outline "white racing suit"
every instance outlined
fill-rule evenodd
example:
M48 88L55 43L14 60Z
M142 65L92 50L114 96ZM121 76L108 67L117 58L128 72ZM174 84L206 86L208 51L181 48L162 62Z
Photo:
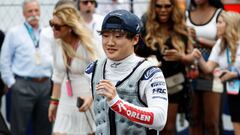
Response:
M150 62L143 60L136 59L137 66L131 68L131 73L124 77L124 79L119 81L115 84L117 91L117 95L112 101L108 102L104 96L98 95L95 91L95 87L100 80L105 79L111 80L111 78L104 78L105 71L109 68L106 65L106 59L103 59L91 64L87 69L86 72L87 75L91 76L94 101L94 108L96 128L96 135L146 135L156 133L158 132L149 129L162 130L166 122L167 117L168 101L167 90L165 80L163 75L160 69L156 67L152 66ZM134 56L138 58L140 57Z

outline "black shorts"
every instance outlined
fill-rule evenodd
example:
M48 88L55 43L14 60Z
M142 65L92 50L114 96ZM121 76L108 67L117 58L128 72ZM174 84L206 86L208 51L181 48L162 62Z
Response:
M228 101L229 109L231 117L232 122L240 122L240 93L237 95L228 95Z
M193 89L196 91L212 91L213 81L211 80L203 79L199 78L192 81L192 83Z

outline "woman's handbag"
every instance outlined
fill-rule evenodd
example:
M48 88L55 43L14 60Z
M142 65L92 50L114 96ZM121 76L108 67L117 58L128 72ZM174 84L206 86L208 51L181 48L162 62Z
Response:
M240 90L240 80L238 78L234 78L230 80L229 79L226 83L226 86L227 94L234 95L238 95ZM226 52L228 65L229 66L228 70L232 72L238 72L236 68L234 67L233 63L231 63L229 51L229 48L226 48Z
M168 94L171 95L176 93L182 90L183 90L183 84L185 81L184 74L180 72L172 76L166 78L166 82L168 91Z
M221 81L220 77L222 74L222 72L220 68L216 68L215 70L214 68L213 74L213 78L214 76L213 81L212 89L214 92L223 93L224 87L222 82Z

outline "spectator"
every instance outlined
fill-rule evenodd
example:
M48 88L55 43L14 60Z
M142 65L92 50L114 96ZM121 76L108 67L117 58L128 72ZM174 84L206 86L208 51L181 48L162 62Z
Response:
M200 57L199 63L204 72L211 73L215 68L219 66L222 70L221 69L222 74L220 76L221 81L225 83L229 83L233 79L238 79L238 84L239 82L240 64L239 58L240 60L240 39L238 35L237 29L239 29L239 25L240 15L237 13L229 11L228 12L224 11L223 11L219 17L217 23L217 33L220 38L219 39L216 43L212 49L211 53L207 62L206 63L202 55L201 59ZM227 89L228 97L229 108L231 117L233 124L235 135L239 135L240 133L240 107L239 109L240 104L239 83L237 89L237 91L232 91L235 93L233 93ZM201 54L200 50L195 50L196 54L197 55Z
M57 44L57 42L55 38L54 39L53 31L51 27L52 26L47 26L49 27L42 28L41 31L40 40L41 40L43 44L48 44L46 45L51 46L52 52L53 54L55 49L55 48ZM54 8L55 9L60 6L63 5L68 4L74 6L75 6L75 2L74 2L71 0L59 0L56 4Z
M166 78L166 82L168 87L168 93L169 101L168 116L166 125L161 134L166 135L164 134L171 135L176 134L176 117L178 112L182 107L187 113L189 105L189 82L186 76L186 67L185 63L190 63L195 60L191 54L192 49L191 38L188 37L188 33L184 18L184 12L180 12L179 4L177 0L151 0L147 13L142 17L143 22L145 27L144 34L144 38L146 42L146 46L136 48L136 53L140 56L146 57L155 56L159 62L160 67L163 73ZM179 80L177 82L172 80Z
M54 37L59 40L59 43L54 51L54 71L52 79L54 83L53 88L49 110L49 118L50 122L55 121L53 131L54 134L59 135L72 134L85 135L91 131L90 126L94 126L93 121L90 122L91 125L88 125L87 120L87 116L85 111L90 108L92 102L91 97L90 83L84 76L84 70L90 62L91 62L95 59L96 55L93 48L90 35L90 31L86 28L85 24L77 9L73 6L69 4L65 4L67 5L62 5L56 8L53 13L53 17L50 21L50 25L53 29ZM85 101L80 110L83 112L79 113L77 106L76 108L77 97L82 97Z
M96 7L97 7L97 3L96 0L77 0L77 8L79 9L80 13L82 16L84 20L87 25L87 26L91 31L93 35L93 39L95 47L94 47L96 50L98 54L98 57L104 57L105 55L102 48L101 44L102 40L100 35L99 35L97 31L100 31L103 19L103 16L100 15L95 13Z
M50 77L52 73L52 57L49 46L42 44L42 41L39 41L39 37L41 28L39 25L40 6L37 0L25 0L23 3L23 14L25 18L25 22L24 23L9 30L6 35L2 48L1 55L1 72L2 78L4 82L12 93L11 102L11 134L16 135L26 135L27 129L30 119L32 119L33 129L33 135L51 135L51 124L48 120L48 116L47 115L51 90L51 82Z
M194 135L198 134L200 135L204 134L219 135L219 125L221 96L222 90L213 89L213 74L205 74L200 70L199 77L193 81L193 85L194 93L193 91L192 110L192 118L190 122L190 134ZM216 27L217 19L223 9L223 5L220 0L214 0L216 1L208 0L203 1L195 0L191 0L190 10L187 13L187 24L191 29L191 33L195 42L195 48L200 49L205 60L207 60L212 48L216 42L217 38L216 31Z
M92 88L94 100L94 110L96 118L95 122L97 127L96 130L96 134L111 135L109 134L118 135L124 135L149 134L153 135L157 132L149 129L161 130L164 126L166 122L168 102L165 80L161 71L159 68L153 66L153 64L135 55L134 50L134 45L140 44L142 42L139 36L141 29L141 22L137 16L125 10L116 10L109 13L104 19L101 31L103 47L106 54L107 58L101 59L93 63L87 68L86 73L92 80Z

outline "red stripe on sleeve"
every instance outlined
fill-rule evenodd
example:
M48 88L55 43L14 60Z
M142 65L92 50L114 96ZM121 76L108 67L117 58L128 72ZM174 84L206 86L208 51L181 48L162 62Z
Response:
M153 124L154 115L153 112L151 112L143 111L128 105L123 103L121 100L118 100L111 108L116 112L117 112L123 116L127 117L130 120L134 122L136 122L150 125Z

